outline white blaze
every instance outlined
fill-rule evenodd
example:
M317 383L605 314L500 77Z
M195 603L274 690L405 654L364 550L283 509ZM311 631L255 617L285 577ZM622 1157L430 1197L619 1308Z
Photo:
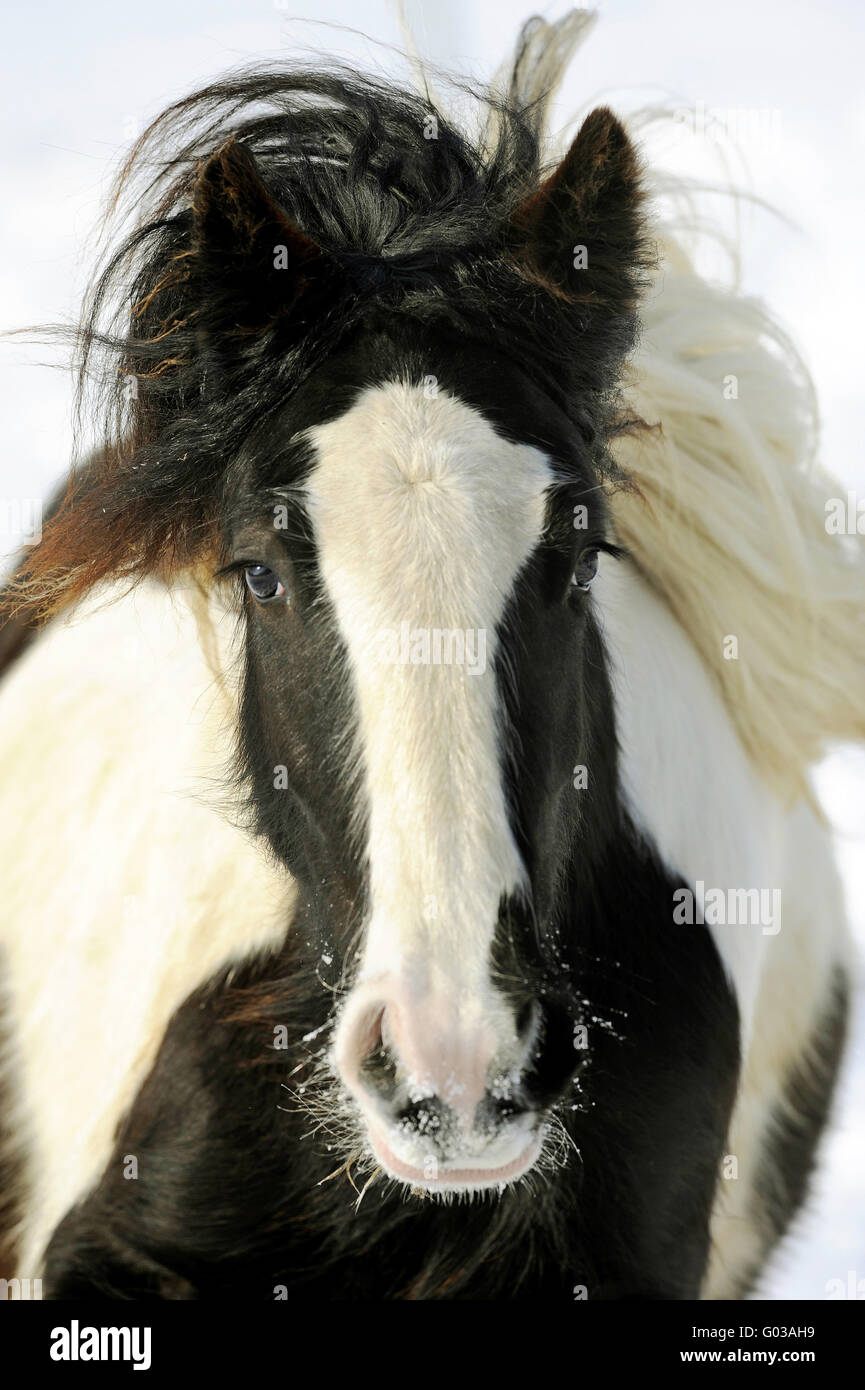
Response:
M393 383L366 390L344 416L309 432L320 459L308 482L309 509L319 548L321 569L351 664L359 717L359 740L369 812L368 852L371 898L361 979L397 972L410 981L411 994L447 996L465 1017L490 1005L489 955L501 897L519 888L524 872L509 824L501 767L501 717L495 672L496 632L517 575L542 533L551 467L539 450L503 440L477 411L444 394L428 399L420 387ZM485 662L424 660L424 632L461 633L451 651L485 652ZM386 656L386 634L398 635Z

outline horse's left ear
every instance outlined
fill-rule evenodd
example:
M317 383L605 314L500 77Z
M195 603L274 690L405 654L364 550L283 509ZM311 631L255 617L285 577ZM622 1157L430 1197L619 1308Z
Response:
M198 286L199 311L206 327L208 312L216 316L223 305L235 327L245 331L261 327L287 314L312 284L335 269L329 255L295 226L267 188L252 153L232 138L200 167L192 193L194 225L192 246L193 272ZM230 332L229 321L212 327Z
M643 220L638 156L622 124L608 108L597 108L587 117L561 163L547 179L513 211L508 228L509 251L524 273L558 296L579 306L630 314L636 307L647 257Z

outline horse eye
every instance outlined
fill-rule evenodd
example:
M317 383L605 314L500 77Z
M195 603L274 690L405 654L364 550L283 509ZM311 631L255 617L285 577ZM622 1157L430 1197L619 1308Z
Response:
M588 590L598 571L599 557L597 550L589 550L582 555L572 576L571 582L572 586L582 591Z
M286 589L277 576L270 568L262 564L245 566L244 572L246 583L250 591L256 599L263 602L286 595Z

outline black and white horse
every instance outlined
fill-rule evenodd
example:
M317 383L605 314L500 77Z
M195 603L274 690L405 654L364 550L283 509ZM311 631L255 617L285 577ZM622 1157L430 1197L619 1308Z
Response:
M137 227L100 279L84 334L86 368L107 362L120 424L74 480L12 582L0 716L2 750L5 1226L17 1273L55 1298L730 1298L747 1291L802 1198L841 1050L849 953L829 837L807 791L807 770L826 738L863 735L852 672L860 669L861 561L824 534L821 484L798 460L803 391L753 305L703 283L651 218L651 183L622 124L605 108L590 112L566 153L551 162L543 125L554 48L574 47L586 16L533 22L476 138L419 95L345 71L252 71L207 88L169 110L146 135L124 176L153 175ZM731 362L760 389L723 399ZM793 554L808 602L787 579Z

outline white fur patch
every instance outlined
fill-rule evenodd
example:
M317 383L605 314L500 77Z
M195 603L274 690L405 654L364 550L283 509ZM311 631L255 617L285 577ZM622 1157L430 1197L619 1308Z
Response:
M693 886L698 880L724 889L772 888L780 891L781 920L768 931L759 923L707 924L736 995L741 1017L743 1068L712 1220L712 1248L702 1296L710 1299L735 1297L741 1281L760 1260L767 1234L755 1214L754 1185L773 1113L790 1068L801 1055L828 1000L834 966L847 967L850 953L843 902L828 833L804 803L789 814L758 777L743 750L719 690L669 609L630 563L607 564L592 589L612 667L624 791L632 814L669 869Z
M489 963L500 898L519 889L525 875L507 817L499 744L500 718L494 663L497 629L518 573L541 536L545 519L545 492L553 479L547 459L534 448L504 441L476 411L443 393L428 399L420 387L392 383L366 391L343 417L309 432L320 458L308 482L309 508L319 547L321 569L349 655L359 714L359 740L369 811L368 851L371 903L361 973L363 982L397 971L416 995L448 999L463 1028L489 1021L493 1009ZM424 663L420 638L406 660L393 660L392 634L402 633L405 623L411 632L459 632L475 652L485 649L484 669L471 671L466 663Z
M0 736L3 909L0 936L12 1014L14 1083L20 1096L19 1137L24 1139L26 1181L30 1186L19 1266L21 1278L39 1277L44 1248L56 1224L98 1179L112 1150L116 1125L149 1070L171 1014L187 995L223 964L283 938L292 909L293 884L267 864L247 836L229 824L216 806L234 714L232 693L202 656L203 636L187 595L146 583L133 596L54 625L20 661L0 685Z
M718 889L776 889L782 887L782 813L776 800L759 780L744 753L720 693L670 610L629 562L605 563L592 592L610 661L625 799L640 829L644 830L669 869L680 874L693 890L698 881ZM763 959L770 939L758 924L708 925L740 1004L744 1040L749 1036Z

